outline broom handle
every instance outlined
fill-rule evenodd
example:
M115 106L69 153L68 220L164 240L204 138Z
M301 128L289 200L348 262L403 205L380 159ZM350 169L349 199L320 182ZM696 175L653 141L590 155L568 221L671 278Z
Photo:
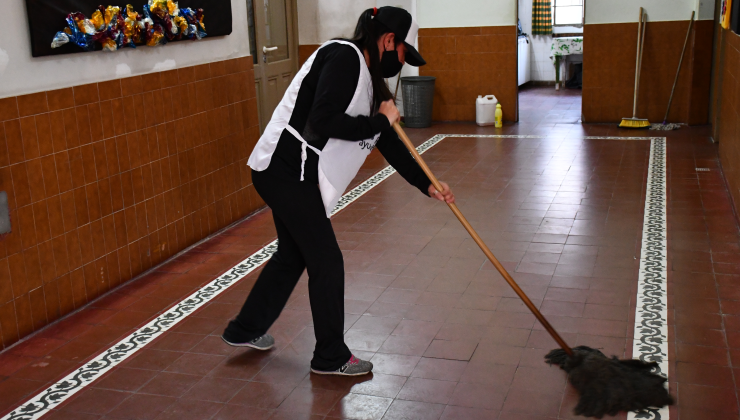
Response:
M560 336L541 313L493 254L454 203L446 203L483 252L514 291L557 343L569 356L573 356L573 351ZM421 157L412 143L398 123L396 122L393 127L407 148L438 191L443 191L442 186L425 162Z
M644 45L646 26L646 15L647 14L643 13L642 18L642 33L640 42L638 67L637 71L636 80L636 85L634 109L634 118L636 118L637 102L638 97L639 93L639 85L641 70L643 51L644 53Z
M691 16L689 25L679 62L677 71L671 93L669 99L668 106L664 117L663 124L666 124L667 118L670 108L680 72L682 62L691 31L692 26L694 21L695 11L693 11Z
M641 6L639 10L638 25L637 52L636 53L636 65L635 82L633 100L633 119L637 118L636 117L639 82L640 59L641 57L640 51L641 43L642 25L643 9Z

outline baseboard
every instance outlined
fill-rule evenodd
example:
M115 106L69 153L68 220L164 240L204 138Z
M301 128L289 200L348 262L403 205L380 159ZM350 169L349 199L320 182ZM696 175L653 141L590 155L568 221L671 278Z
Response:
M529 81L519 86L520 90L522 88L530 87L545 86L555 86L556 82L554 81Z

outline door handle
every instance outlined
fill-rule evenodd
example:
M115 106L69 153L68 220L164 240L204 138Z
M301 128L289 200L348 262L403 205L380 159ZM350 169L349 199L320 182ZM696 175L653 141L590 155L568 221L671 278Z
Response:
M270 47L263 46L262 52L266 54L266 53L278 50L278 46Z

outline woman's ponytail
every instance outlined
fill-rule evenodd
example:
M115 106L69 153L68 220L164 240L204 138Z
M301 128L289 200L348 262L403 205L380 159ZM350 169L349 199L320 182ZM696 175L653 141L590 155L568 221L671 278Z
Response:
M353 43L361 50L367 51L369 58L369 70L371 77L373 89L373 112L377 112L382 102L391 99L393 97L383 77L380 62L380 53L378 49L377 42L379 37L387 33L392 32L386 26L376 21L373 16L377 13L377 8L371 8L364 11L359 17L353 38L348 41Z

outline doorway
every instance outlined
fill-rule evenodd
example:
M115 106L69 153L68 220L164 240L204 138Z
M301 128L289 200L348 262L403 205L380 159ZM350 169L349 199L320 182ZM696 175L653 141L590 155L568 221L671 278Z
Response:
M274 110L282 98L298 69L297 8L296 0L247 0L250 50L253 60L260 130L261 133L269 121Z
M581 90L583 66L583 28L585 21L585 0L517 0L518 32L518 69L519 79L518 112L520 124L546 129L558 124L581 124L582 94ZM549 12L549 19L539 19L535 22L534 16L541 16Z

